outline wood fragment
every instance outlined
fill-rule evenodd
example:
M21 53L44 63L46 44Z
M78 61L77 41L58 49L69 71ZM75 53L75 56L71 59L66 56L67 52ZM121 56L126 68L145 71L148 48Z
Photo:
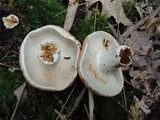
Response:
M89 90L88 89L89 102L89 117L90 115L89 120L94 120L94 97L91 91Z
M160 5L158 8L149 15L142 19L136 24L132 27L130 27L127 31L122 34L123 38L126 38L135 31L149 19L154 17L158 14L160 13Z
M68 9L67 7L67 12L64 25L63 28L68 31L70 31L70 30L72 26L77 12L79 1L80 0L75 0L74 2L70 0L69 0Z

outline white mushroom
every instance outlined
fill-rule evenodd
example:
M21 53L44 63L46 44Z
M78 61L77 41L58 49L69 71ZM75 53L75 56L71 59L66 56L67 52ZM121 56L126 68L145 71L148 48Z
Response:
M30 32L25 38L20 48L20 58L19 60L21 69L25 78L32 86L43 90L52 91L60 91L65 89L71 85L74 81L74 80L77 75L77 64L79 53L80 48L80 44L73 36L63 29L57 26L53 25L48 25L43 27L36 30Z
M16 15L12 14L8 15L10 16L4 17L2 18L4 25L7 29L11 29L18 25L19 23L19 19Z
M133 51L127 46L118 45L117 41L109 34L105 32L101 31L98 31L93 33L86 37L85 41L84 41L79 61L78 68L78 72L80 76L80 77L87 87L91 89L94 93L104 96L114 96L118 94L121 90L123 86L123 82L124 82L121 68L119 67L130 65L132 62L131 57L133 53Z

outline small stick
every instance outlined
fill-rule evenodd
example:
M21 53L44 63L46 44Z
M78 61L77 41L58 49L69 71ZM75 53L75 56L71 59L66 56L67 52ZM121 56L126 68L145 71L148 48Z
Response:
M84 87L79 95L76 100L75 103L71 109L66 116L65 120L68 120L76 109L77 109L78 106L81 101L87 90L86 87Z
M5 64L0 62L0 64L1 66L10 67L12 68L13 66Z
M13 69L19 71L21 69L18 67L13 67L15 66L5 64L0 62L0 66L2 66L10 68L15 68Z
M89 104L89 114L90 118L89 116L90 119L88 120L94 120L94 97L91 91L89 90L88 90Z
M85 104L84 103L84 107L89 120L90 120L90 116L87 108Z
M123 38L126 38L135 31L149 19L155 17L158 13L159 15L160 9L160 5L158 8L149 15L142 19L136 24L132 27L130 27L127 31L122 34Z

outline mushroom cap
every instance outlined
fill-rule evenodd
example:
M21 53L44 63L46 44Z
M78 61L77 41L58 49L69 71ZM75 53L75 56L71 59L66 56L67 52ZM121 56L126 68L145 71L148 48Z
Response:
M109 51L119 46L119 45L114 37L113 37L109 34L103 31L97 31L87 36L83 43L82 50L80 54L80 58L78 62L78 72L80 76L80 77L86 86L94 92L94 93L98 95L105 96L109 97L117 95L121 90L123 86L124 81L121 68L119 67L113 67L115 68L110 71L107 71L104 67L110 64L113 64L114 60L112 60L113 55L109 55ZM109 58L105 57L106 61L102 60L104 59L100 59L101 57L101 53L102 53L105 52L107 56L108 53L108 57Z
M34 87L42 90L51 91L60 91L65 89L71 85L74 81L77 75L77 63L79 55L80 45L79 41L76 40L70 33L59 27L54 25L48 25L35 30L34 30L27 34L22 43L20 49L19 60L21 69L25 78L28 82L30 84ZM39 58L39 45L45 41L52 40L58 46L59 50L59 56L57 61L53 65L49 65L42 62Z
M12 14L8 15L10 16L4 17L2 18L4 25L7 29L11 29L18 25L19 23L19 19L16 15Z

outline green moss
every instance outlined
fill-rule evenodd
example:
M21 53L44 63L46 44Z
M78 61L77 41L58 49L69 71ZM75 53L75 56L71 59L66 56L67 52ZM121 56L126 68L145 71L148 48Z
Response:
M13 72L15 73L10 72L7 68L1 67L0 68L0 108L1 108L12 105L15 101L16 103L16 98L13 92L14 90L24 82L23 79L22 74L19 72Z
M100 14L98 11L97 13L92 15L89 17L87 17L83 20L78 21L78 23L75 23L75 27L73 28L71 32L73 32L74 36L82 43L83 41L87 36L95 31L102 31L102 30L107 32L111 33L110 28L109 30L107 21L108 20L106 15ZM83 12L88 12L87 10ZM96 18L95 17L96 14ZM95 21L96 20L96 23ZM94 29L95 27L95 30Z
M29 24L32 30L33 29L40 27L44 25L53 24L61 26L63 25L65 17L65 12L62 14L58 14L60 13L66 9L58 0L26 0L16 0L15 3L19 9L23 11L26 18L25 20L26 24Z
M135 4L131 2L127 2L126 4L123 4L123 6L126 16L133 22L137 22L135 21L140 20L139 12L138 14L136 7L135 9Z

